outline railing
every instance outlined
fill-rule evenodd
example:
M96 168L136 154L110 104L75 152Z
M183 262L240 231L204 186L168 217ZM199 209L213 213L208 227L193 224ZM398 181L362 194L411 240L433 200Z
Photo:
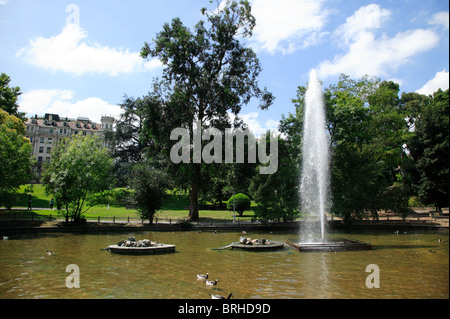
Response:
M205 218L203 217L196 221L190 221L186 218L168 218L154 217L153 224L163 224L170 225L181 224L202 225L223 225L260 224L261 222L248 219L243 220L236 218L234 222L232 219ZM0 213L0 220L7 221L65 221L65 216L61 214L58 214L56 210L54 214L44 215L40 215L28 212L4 212ZM91 223L101 223L124 224L134 223L148 224L150 221L134 216L81 216L87 221ZM273 220L268 223L273 223L282 222L279 220Z
M156 217L152 220L154 224L168 224L170 225L184 223L194 225L223 225L260 224L261 222L248 219L242 219L237 217L234 222L232 219L207 218L203 217L196 221L188 221L187 218L166 218ZM0 212L0 220L9 221L65 221L64 215L60 214L56 211L48 215L39 215L33 212L21 211L16 212ZM448 218L448 211L442 212L417 212L406 217L405 218L397 214L380 214L378 221L386 221L390 222L399 221L429 221ZM149 220L144 220L135 216L81 216L89 222L121 224L137 223L148 224ZM329 214L326 219L329 221L336 221L341 219ZM368 217L367 219L360 220L360 222L378 222ZM269 220L267 223L282 223L283 220ZM295 221L302 221L305 219L301 218Z

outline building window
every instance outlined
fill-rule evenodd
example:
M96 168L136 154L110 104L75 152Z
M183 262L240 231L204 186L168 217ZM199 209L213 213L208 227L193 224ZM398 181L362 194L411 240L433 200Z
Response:
M47 147L47 153L50 153L51 151L51 147Z
M39 153L43 153L44 149L43 145L42 147L41 145L39 148Z
M40 164L41 163L43 159L42 155L41 157L40 155L37 160Z
M44 143L45 142L45 138L43 137L40 138L40 143Z
M50 161L50 157L46 157L46 162L49 163Z

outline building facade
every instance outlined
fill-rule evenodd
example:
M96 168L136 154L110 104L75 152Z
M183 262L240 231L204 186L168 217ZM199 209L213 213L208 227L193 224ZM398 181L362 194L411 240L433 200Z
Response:
M78 134L89 136L97 136L101 138L106 147L111 148L112 146L105 137L105 132L112 131L114 124L114 118L111 116L102 116L100 124L92 122L89 118L81 117L74 119L65 117L61 117L57 114L47 114L43 117L36 116L27 119L25 123L26 127L26 137L30 140L32 147L32 155L36 161L36 173L40 175L43 163L50 162L52 151L62 139L70 138Z

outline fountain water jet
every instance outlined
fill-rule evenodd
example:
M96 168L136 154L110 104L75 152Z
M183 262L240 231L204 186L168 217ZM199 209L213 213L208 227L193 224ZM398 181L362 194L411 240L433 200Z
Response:
M371 245L362 241L346 239L334 240L325 240L325 212L329 205L328 193L329 189L329 164L330 160L329 155L328 141L325 128L326 122L324 102L320 83L314 69L310 74L310 78L307 90L305 96L305 106L303 126L302 167L300 186L301 211L307 218L311 217L315 217L317 221L306 221L301 223L300 234L300 241L292 240L288 240L286 244L299 251L335 251L358 250L371 250Z
M314 69L310 73L308 88L305 95L305 106L303 128L302 163L302 170L300 184L300 189L301 209L303 214L307 216L316 216L320 222L305 222L300 232L300 237L302 242L313 242L319 234L323 242L325 238L325 211L328 205L329 173L329 156L328 141L325 129L326 122L324 102L320 83Z

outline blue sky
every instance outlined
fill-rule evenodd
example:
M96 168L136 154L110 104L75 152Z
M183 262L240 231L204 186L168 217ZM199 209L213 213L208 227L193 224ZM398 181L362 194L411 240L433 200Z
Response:
M282 115L295 111L291 99L295 97L297 86L306 84L311 69L315 68L324 86L337 82L340 73L346 73L356 80L366 74L399 83L401 92L417 92L429 94L440 88L449 88L449 0L398 0L394 1L252 0L252 8L257 24L252 38L243 40L255 50L263 68L259 81L261 87L266 86L277 98L269 110L258 110L256 100L243 108L240 114L257 135L277 125ZM118 106L124 95L139 97L148 93L153 78L162 74L162 66L158 60L142 60L138 55L144 43L152 41L165 23L179 16L185 25L192 27L203 17L200 12L201 7L215 8L217 2L205 0L132 0L126 1L110 0L80 1L32 0L0 0L0 71L12 77L11 85L20 86L23 93L19 99L20 109L30 116L49 112L71 117L86 116L98 122L101 115L117 115L121 112Z

